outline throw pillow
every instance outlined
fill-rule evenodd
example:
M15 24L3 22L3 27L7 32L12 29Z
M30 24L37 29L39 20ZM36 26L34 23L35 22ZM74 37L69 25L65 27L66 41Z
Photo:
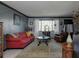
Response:
M26 31L26 35L29 37L32 33L31 31L27 32Z
M18 35L16 34L11 34L14 38L18 38Z

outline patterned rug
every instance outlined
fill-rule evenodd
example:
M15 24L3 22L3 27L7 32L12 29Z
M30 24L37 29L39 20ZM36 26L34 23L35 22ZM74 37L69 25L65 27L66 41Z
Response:
M37 47L38 41L39 40L36 40L33 42L23 50L20 54L15 57L18 58L61 58L62 56L62 49L61 44L57 43L52 39L49 43L48 41L48 46L43 43L38 46Z

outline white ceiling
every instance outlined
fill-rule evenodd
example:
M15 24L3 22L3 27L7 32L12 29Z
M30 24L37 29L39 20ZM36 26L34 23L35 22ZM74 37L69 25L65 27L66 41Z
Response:
M79 7L79 1L72 1L74 2L70 1L3 1L4 3L14 8L19 11L28 16L72 16L73 11L72 13L72 11L78 9Z

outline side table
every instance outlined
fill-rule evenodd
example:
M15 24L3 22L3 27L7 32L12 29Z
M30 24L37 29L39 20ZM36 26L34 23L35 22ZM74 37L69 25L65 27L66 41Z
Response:
M73 53L74 49L73 51L73 45L71 43L71 47L67 47L67 43L63 43L62 46L62 57L65 58L72 58L73 57Z

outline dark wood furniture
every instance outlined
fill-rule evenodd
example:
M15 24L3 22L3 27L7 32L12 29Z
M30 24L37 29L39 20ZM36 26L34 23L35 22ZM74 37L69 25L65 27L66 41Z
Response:
M59 34L57 34L55 35L54 40L58 42L62 42L60 43L66 42L68 34L68 32L63 32ZM70 33L72 40L73 38L73 33Z
M63 43L62 46L62 57L65 58L72 58L73 56L74 48L73 50L73 45L71 43L71 47L67 47L67 43Z
M65 42L66 42L67 36L68 36L67 32L63 32L59 34L57 34L55 35L54 40L58 42L62 42L60 43Z
M42 31L43 35L51 37L50 36L50 31L43 31L43 33Z
M3 57L3 32L2 34L3 31L2 26L3 28L3 24L4 23L0 22L0 58Z
M48 42L50 38L51 37L45 36L41 36L37 37L39 44L38 42L38 47L41 43L45 43L48 47Z
M58 42L62 42L62 37L61 36L56 34L54 38L55 41Z

